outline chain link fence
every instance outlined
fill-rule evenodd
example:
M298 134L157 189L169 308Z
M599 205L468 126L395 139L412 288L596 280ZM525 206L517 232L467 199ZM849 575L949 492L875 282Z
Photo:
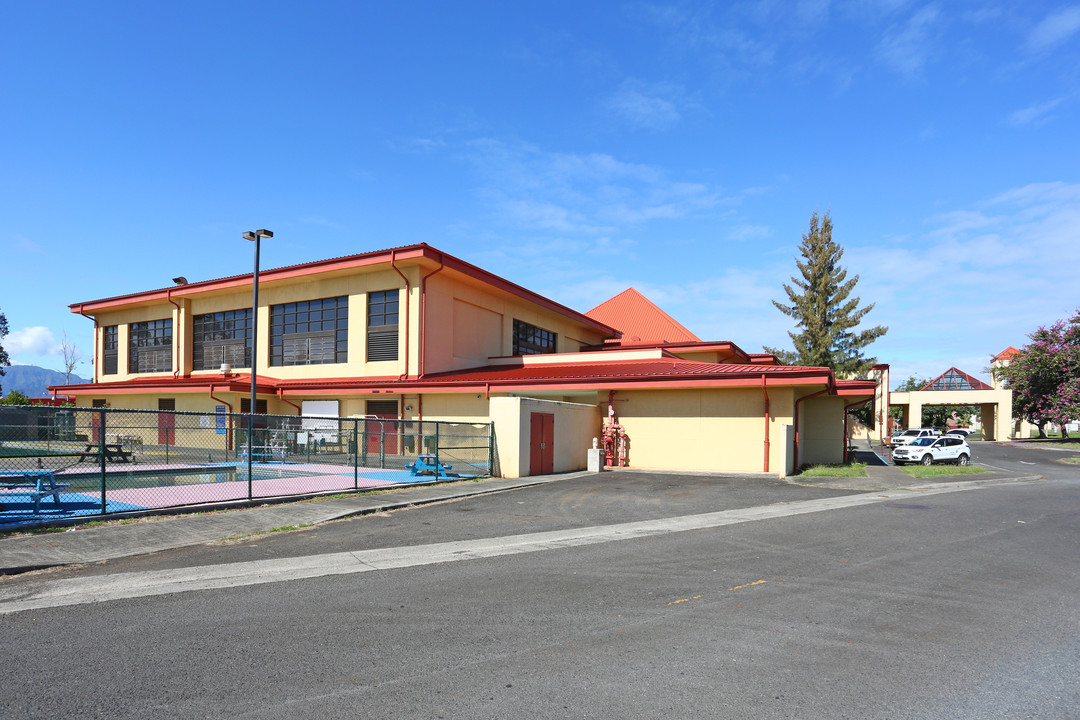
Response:
M0 526L92 515L372 489L497 475L492 424L393 420L370 417L286 416L66 407L0 406Z

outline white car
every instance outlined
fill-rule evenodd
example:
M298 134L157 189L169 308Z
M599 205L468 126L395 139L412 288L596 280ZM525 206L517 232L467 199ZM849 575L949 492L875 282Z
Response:
M971 450L965 438L955 435L947 435L938 437L920 437L907 444L895 448L892 452L892 459L895 465L899 466L907 463L920 463L924 465L931 465L937 462L952 463L960 465L967 465L971 457Z
M934 438L941 435L936 429L930 428L912 428L893 435L889 440L890 447L896 447L908 444L917 439L924 438Z

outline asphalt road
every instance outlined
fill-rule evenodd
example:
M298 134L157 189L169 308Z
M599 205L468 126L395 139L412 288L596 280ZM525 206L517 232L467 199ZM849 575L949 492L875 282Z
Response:
M976 461L1047 477L1043 481L895 495L768 484L780 481L639 475L601 476L329 524L315 529L8 578L0 586L8 600L48 585L70 593L56 605L0 615L4 717L393 718L1080 718L1080 468L1059 463L1045 452L981 445ZM148 589L122 596L140 583Z

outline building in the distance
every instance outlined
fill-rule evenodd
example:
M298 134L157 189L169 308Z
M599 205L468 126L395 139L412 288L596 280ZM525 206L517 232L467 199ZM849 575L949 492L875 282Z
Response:
M252 366L256 374L256 413L337 415L495 423L499 466L506 477L585 468L587 450L607 422L617 423L624 439L625 460L630 467L787 475L801 464L842 461L846 452L846 410L874 399L876 382L838 379L826 368L783 366L771 355L747 353L730 341L702 341L632 288L583 314L430 246L420 244L259 272L259 307L252 314L252 274L176 285L73 304L71 310L94 321L94 377L91 383L54 387L52 391L75 398L78 405L156 410L249 412ZM257 325L258 347L252 347L252 330Z

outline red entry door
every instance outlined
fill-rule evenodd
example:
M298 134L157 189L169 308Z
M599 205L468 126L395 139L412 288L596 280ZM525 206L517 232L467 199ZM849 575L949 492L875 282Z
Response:
M531 413L530 442L530 475L536 475L549 474L553 472L554 445L554 414L548 413Z
M158 421L158 444L175 445L175 415L172 414L175 409L175 399L169 398L160 398L158 401L159 410Z

